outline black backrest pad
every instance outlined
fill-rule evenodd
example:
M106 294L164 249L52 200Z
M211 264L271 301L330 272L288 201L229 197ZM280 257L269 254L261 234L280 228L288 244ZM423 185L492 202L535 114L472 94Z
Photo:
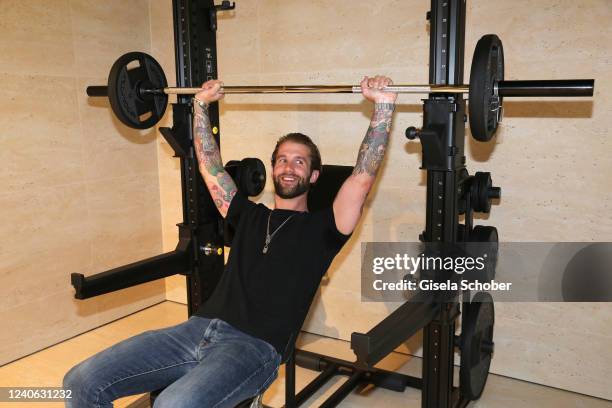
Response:
M321 173L316 183L312 186L308 196L308 208L310 212L313 212L331 206L336 195L343 183L353 171L353 166L329 165L323 165Z

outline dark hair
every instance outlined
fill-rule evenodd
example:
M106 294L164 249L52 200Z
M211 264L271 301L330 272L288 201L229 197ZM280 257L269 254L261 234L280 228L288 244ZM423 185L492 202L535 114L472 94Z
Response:
M301 133L290 133L281 137L277 142L274 150L272 154L271 161L273 167L275 164L276 156L279 148L282 143L287 142L293 142L305 145L310 149L311 171L316 170L321 171L322 166L320 153L318 148L311 139L307 136Z

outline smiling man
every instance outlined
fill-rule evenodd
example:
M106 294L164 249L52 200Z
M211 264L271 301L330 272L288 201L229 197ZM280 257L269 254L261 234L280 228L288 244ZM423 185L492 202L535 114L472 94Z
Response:
M291 199L298 197L309 191L310 185L316 182L321 170L321 160L319 150L309 137L300 133L290 133L279 139L272 155L273 179L275 191L275 207L280 208L284 205L291 205ZM304 211L308 210L304 207L294 209L298 211ZM277 200L290 200L285 203L281 203ZM299 205L304 204L300 200Z
M208 104L222 98L222 82L208 80L194 99L194 143L200 172L220 213L236 230L225 271L211 297L185 322L176 326L144 333L122 342L94 356L73 368L65 377L64 387L73 390L73 398L68 407L112 407L112 401L123 396L165 388L155 400L155 408L230 407L265 390L277 376L278 367L293 345L323 276L359 221L367 194L371 190L386 150L396 94L381 91L392 82L389 78L379 76L372 78L365 77L361 83L363 97L375 104L370 125L360 147L354 170L341 187L330 208L310 213L307 207L307 197L311 184L315 183L321 172L321 158L317 147L307 135L291 133L279 139L272 155L274 191L274 209L251 202L237 190L235 183L223 167L219 149L213 136L207 111Z

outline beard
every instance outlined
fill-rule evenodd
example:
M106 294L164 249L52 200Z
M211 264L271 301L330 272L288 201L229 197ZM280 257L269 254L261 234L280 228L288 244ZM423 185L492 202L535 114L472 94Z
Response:
M297 178L297 182L291 186L283 186L281 182L281 177L286 175L282 174L273 179L275 191L278 196L284 199L291 199L299 196L309 191L311 185L309 179L303 178L292 175Z

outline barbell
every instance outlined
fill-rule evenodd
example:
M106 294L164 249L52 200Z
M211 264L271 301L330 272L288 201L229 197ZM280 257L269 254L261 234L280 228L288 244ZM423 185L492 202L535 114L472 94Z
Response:
M469 94L469 116L472 135L479 141L489 141L494 134L502 117L502 97L568 97L593 96L594 79L552 80L504 80L504 65L502 41L495 35L491 34L484 36L478 41L472 61L469 85L439 85L429 84L421 85L409 84L388 86L382 90L390 92L413 94ZM112 110L121 122L130 127L140 129L152 127L160 121L165 111L169 94L184 95L194 95L202 88L186 87L168 87L165 75L159 63L150 55L140 52L130 52L120 57L113 65L109 74L107 86L89 86L86 93L90 96L108 96ZM222 86L223 94L286 94L361 93L361 87L357 85L265 85L261 86Z
M500 97L507 96L590 96L593 86L593 80L525 80L521 81L497 81L495 91ZM221 93L228 94L283 94L298 93L302 94L319 93L361 93L361 87L357 85L260 85L256 86L221 86ZM381 88L385 92L416 94L441 93L461 93L466 94L470 92L468 85L453 85L449 86L428 84L399 84ZM138 92L142 95L173 95L192 95L200 92L203 88L189 87L166 87L164 88L140 88ZM90 96L107 96L107 86L89 86L86 93Z

